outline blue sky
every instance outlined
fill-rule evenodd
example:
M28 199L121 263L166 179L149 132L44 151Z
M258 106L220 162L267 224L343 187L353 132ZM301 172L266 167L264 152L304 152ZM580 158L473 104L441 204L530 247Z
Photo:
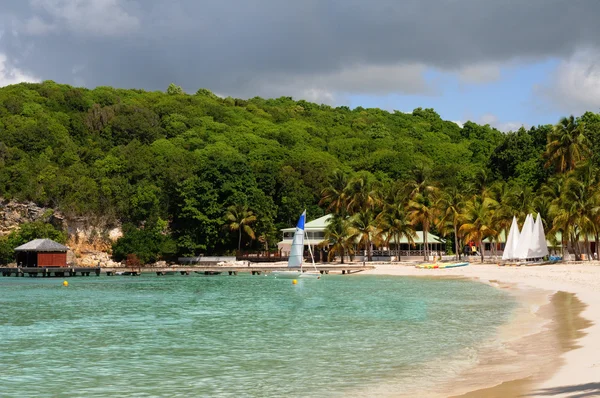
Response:
M91 88L101 85L163 91L173 82L189 93L205 87L220 95L240 98L289 96L332 105L373 107L410 112L416 107L433 108L445 119L460 122L469 120L491 125L503 131L539 124L556 123L561 116L600 109L600 0L402 0L304 0L295 2L276 0L84 0L3 0L0 4L0 86L21 82L48 80Z
M564 113L548 104L546 99L536 92L536 87L547 85L559 63L555 58L548 61L500 67L498 78L491 81L478 83L461 81L460 77L456 74L429 69L425 73L425 80L436 89L429 95L412 95L392 94L384 96L362 95L350 95L346 98L350 106L377 107L391 111L396 110L410 113L415 107L433 108L446 120L465 122L469 120L480 123L493 122L504 129L522 125L529 127L533 125L556 123Z

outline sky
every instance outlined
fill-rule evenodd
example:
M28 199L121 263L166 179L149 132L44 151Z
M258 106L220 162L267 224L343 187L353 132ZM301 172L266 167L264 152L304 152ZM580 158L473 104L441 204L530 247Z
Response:
M435 109L444 119L462 123L469 120L507 131L539 124L556 123L562 116L600 110L600 0L305 0L295 1L273 0L1 0L0 5L0 86L26 81L48 80L91 88L104 85L164 91L173 82L189 93L205 87L219 95L239 98L288 96L333 105L372 107L409 112L418 107Z

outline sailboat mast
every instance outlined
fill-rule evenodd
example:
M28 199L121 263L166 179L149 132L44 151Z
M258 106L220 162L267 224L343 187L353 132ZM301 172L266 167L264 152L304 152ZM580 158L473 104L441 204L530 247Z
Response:
M311 247L310 240L309 242L308 237L306 231L303 233L305 234L305 238L308 242L308 247L312 262L313 266L315 269L316 271L316 265L315 265L313 253ZM302 265L301 266L302 268Z

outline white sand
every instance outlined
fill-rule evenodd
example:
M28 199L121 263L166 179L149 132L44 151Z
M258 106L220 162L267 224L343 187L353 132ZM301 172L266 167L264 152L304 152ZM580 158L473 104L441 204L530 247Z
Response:
M596 263L568 264L525 267L501 267L494 265L473 263L469 266L450 269L418 269L413 266L391 264L377 265L375 270L366 271L360 274L379 274L409 276L452 276L472 278L487 283L491 281L513 284L526 289L531 288L552 292L563 291L573 293L587 306L580 316L594 323L584 330L585 335L576 341L579 347L562 354L562 364L556 372L540 383L534 386L530 396L549 397L600 396L600 265Z

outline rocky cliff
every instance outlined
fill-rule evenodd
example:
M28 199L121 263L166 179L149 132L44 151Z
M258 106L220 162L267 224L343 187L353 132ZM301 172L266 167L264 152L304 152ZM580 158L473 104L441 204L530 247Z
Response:
M110 260L110 250L112 243L122 235L121 226L117 223L107 220L102 217L87 218L81 217L68 217L59 211L49 208L41 207L32 202L25 203L10 201L0 198L0 236L4 236L16 229L23 223L40 221L48 223L68 232L68 240L67 245L70 249L68 260L82 266L112 266L116 265Z

